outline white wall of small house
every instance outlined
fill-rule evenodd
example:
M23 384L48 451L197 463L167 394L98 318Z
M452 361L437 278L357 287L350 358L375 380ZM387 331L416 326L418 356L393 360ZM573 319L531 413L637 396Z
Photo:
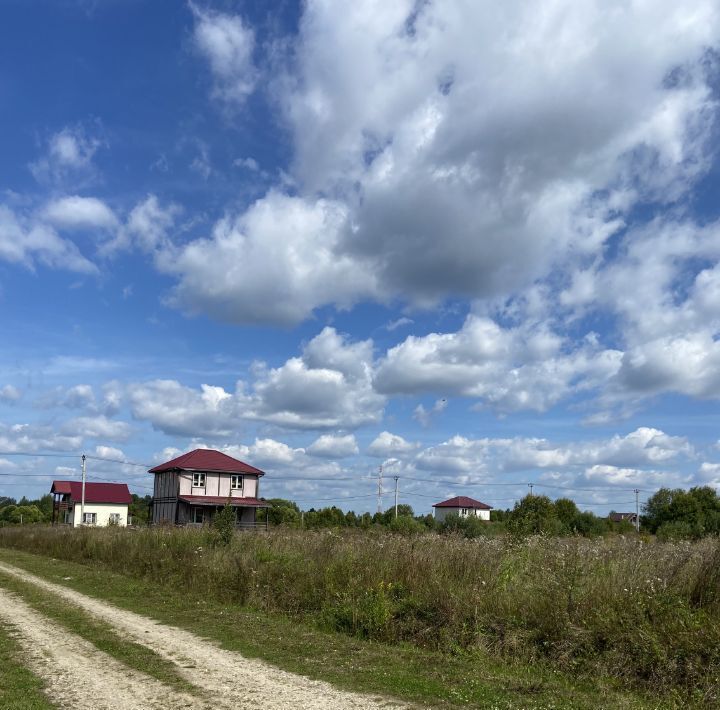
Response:
M227 497L257 497L257 476L253 475L243 474L243 490L231 490L231 474L227 473L207 472L205 476L205 487L193 487L193 473L183 471L180 475L180 495L201 495Z
M108 526L111 515L116 514L120 515L118 525L123 526L127 526L128 510L128 505L89 503L85 502L84 513L96 513L96 521L94 526L99 527ZM71 515L70 523L75 527L81 524L81 504L78 502L73 504L73 509Z
M438 522L442 522L448 515L457 515L461 517L467 517L474 516L486 521L490 521L490 511L483 509L452 507L443 507L434 507L434 517Z

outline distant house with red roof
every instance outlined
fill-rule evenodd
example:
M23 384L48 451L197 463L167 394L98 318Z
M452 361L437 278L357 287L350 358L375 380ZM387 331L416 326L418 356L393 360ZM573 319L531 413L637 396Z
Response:
M154 476L154 487L152 507L152 524L168 523L178 525L200 525L211 522L218 511L228 504L235 508L236 524L241 527L255 527L257 521L256 514L258 509L270 507L259 496L259 479L265 475L263 471L219 451L208 449L197 449L149 469Z
M52 485L53 507L52 524L68 524L74 527L79 525L100 526L117 525L125 527L128 523L128 508L133 499L126 484L86 482L83 506L82 484L80 481L55 480Z
M448 515L457 515L461 517L469 517L474 516L486 521L490 521L490 511L492 507L482 502L466 496L457 496L433 505L435 519L439 522L443 521Z

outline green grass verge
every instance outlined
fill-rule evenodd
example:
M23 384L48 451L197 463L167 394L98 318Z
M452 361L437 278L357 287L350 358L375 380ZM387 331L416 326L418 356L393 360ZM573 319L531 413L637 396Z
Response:
M0 624L0 708L4 708L16 710L49 710L55 707L43 693L43 682L21 663L22 653L19 645L12 636L12 628Z
M663 708L672 706L621 690L609 679L571 678L545 666L533 666L500 661L483 652L444 654L405 645L388 645L360 640L341 634L323 632L287 619L229 605L208 602L186 594L111 572L94 563L92 567L12 550L0 548L0 560L20 567L51 581L219 642L224 648L267 661L285 670L330 682L344 689L392 696L428 707L476 707L505 709L528 708L542 709ZM58 600L59 609L67 603Z
M130 668L149 675L167 685L182 691L199 694L199 689L192 685L179 674L175 665L145 646L123 639L112 626L88 614L68 601L0 571L0 587L18 595L31 607L69 631L87 640L96 647Z

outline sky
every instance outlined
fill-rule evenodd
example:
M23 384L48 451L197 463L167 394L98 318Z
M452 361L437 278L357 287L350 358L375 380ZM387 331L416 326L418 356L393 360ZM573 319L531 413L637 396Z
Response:
M467 495L504 509L529 492L571 498L598 514L634 508L636 488L642 501L660 487L720 486L720 155L720 5L714 0L551 0L541 3L484 0L255 2L238 0L0 0L0 497L40 496L58 479L78 479L81 453L87 454L89 480L127 481L140 496L151 492L150 466L197 447L214 447L264 470L261 496L294 498L304 508L326 506L375 511L378 468L383 466L383 508L393 504L396 476L400 500L422 513L451 495Z

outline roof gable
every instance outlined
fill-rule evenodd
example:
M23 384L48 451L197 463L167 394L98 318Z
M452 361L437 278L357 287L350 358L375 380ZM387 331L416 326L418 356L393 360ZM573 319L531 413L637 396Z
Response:
M482 502L466 496L457 496L447 500L433 505L432 507L470 508L487 510L491 510L492 507Z
M85 502L88 503L128 505L132 502L132 497L126 484L114 483L103 483L85 482ZM53 481L50 493L69 494L71 502L80 503L82 499L82 483L78 481Z
M263 471L219 451L208 449L196 449L164 463L158 465L150 469L149 473L158 473L177 469L195 471L211 471L252 474L260 476L264 475Z

